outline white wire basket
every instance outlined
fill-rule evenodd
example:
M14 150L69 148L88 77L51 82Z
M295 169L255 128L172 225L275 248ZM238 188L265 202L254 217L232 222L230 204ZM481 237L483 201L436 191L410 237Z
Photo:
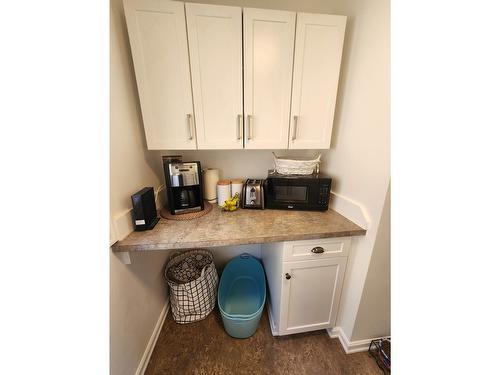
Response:
M280 158L273 152L275 167L276 172L280 174L287 175L308 175L312 174L316 171L319 171L319 166L321 154L316 158L312 160L299 160Z

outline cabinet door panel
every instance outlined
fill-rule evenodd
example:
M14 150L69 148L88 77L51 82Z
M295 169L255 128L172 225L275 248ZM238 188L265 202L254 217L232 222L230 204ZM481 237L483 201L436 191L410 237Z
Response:
M196 149L196 142L192 120L193 109L190 78L188 52L184 8L181 2L146 0L125 0L124 6L136 77L148 149Z
M192 80L198 147L200 149L237 149L243 147L243 132L242 59L242 19L241 8L233 7L186 3L186 12Z
M292 94L289 149L325 149L330 147L338 84L346 20L345 16L298 13L297 18L295 51Z
M342 257L333 259L297 262L284 262L284 273L292 276L287 280L284 276L283 285L283 308L281 314L280 334L288 334L333 327L336 318L347 258Z
M288 145L289 120L295 26L295 13L291 12L249 8L244 8L244 82L245 87L244 104L244 110L246 118L245 139L245 148L254 149L286 149Z

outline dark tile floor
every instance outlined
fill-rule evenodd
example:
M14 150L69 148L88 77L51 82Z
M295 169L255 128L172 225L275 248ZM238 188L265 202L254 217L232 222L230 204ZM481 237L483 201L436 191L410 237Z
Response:
M182 325L175 323L169 313L166 319L146 371L145 375L158 374L211 374L284 374L288 375L303 374L383 374L367 352L346 355L338 339L330 339L325 330L279 337L272 337L266 312L265 310L257 331L250 339L234 339L224 332L221 317L216 309L207 318L199 322Z

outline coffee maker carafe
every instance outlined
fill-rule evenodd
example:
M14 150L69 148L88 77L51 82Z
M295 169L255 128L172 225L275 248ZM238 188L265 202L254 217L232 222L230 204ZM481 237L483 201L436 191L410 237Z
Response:
M180 214L199 211L203 210L203 203L201 170L201 166L200 162L164 161L164 168L167 191L168 203L171 214Z

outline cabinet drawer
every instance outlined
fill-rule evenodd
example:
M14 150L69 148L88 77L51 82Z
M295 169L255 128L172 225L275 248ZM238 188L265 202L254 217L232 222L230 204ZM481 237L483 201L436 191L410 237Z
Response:
M335 257L343 257L348 256L351 239L350 237L341 237L337 238L333 238L310 240L285 242L284 249L284 261L314 260L319 259L323 259Z

